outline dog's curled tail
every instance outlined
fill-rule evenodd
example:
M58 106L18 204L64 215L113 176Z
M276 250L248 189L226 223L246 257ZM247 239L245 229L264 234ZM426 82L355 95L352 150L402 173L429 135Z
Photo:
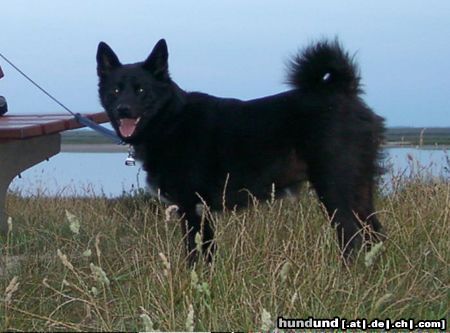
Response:
M313 44L292 58L288 65L288 77L287 81L293 88L308 92L331 93L335 92L355 95L361 93L359 70L353 59L342 47L337 39L333 41L324 40Z

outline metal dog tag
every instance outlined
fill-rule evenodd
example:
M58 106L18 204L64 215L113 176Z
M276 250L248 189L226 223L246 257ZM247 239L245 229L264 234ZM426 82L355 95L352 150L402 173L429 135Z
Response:
M128 166L135 166L135 153L133 148L130 144L128 152L128 156L125 161L125 165Z

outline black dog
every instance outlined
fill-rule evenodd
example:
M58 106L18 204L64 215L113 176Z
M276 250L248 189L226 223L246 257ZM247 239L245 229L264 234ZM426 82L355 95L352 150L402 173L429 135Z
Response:
M134 146L137 158L143 162L150 188L178 206L186 219L182 225L191 264L197 259L195 236L199 232L203 238L203 250L210 261L215 247L213 240L214 232L208 220L203 223L195 207L205 201L212 210L245 206L249 203L249 193L261 200L269 198L274 187L278 196L296 191L302 181L310 180L337 230L339 240L345 258L366 239L381 235L381 226L375 214L373 203L373 191L375 180L379 172L379 149L383 134L383 119L375 114L360 98L361 88L357 67L338 42L323 41L310 46L292 60L288 74L288 81L294 89L276 95L248 101L228 98L220 98L197 92L189 93L178 87L170 77L168 69L168 52L165 40L160 40L144 62L123 65L108 45L102 42L98 46L97 58L100 98L114 128L124 141Z

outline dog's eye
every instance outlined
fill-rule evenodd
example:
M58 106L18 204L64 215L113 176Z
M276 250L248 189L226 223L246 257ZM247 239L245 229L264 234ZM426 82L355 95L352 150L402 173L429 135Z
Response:
M145 90L143 90L145 89L141 87L137 89L137 93L139 94L143 94Z
M113 91L115 95L119 94L120 93L120 89L119 88L115 88Z

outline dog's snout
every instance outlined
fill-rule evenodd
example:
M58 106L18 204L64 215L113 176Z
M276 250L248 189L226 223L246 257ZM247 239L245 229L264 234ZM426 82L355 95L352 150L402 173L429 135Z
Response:
M116 109L117 112L119 117L122 118L131 118L132 116L131 112L131 108L129 105L125 104L119 104Z

